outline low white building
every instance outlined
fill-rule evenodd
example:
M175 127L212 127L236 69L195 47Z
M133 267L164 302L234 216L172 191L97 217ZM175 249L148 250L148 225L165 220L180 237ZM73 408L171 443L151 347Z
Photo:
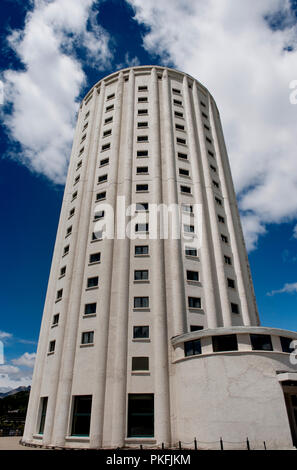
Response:
M90 90L80 106L49 281L23 441L48 446L100 448L146 445L150 447L184 445L205 448L220 448L222 438L224 448L246 448L248 438L251 448L291 448L297 443L297 368L292 341L297 340L296 332L260 327L249 267L218 110L213 98L204 86L188 75L166 67L148 66L124 69L102 79Z

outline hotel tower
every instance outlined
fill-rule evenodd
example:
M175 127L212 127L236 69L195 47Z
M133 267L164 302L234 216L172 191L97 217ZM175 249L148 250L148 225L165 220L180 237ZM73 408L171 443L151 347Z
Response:
M161 66L139 66L118 71L100 80L88 93L80 105L48 286L24 434L22 443L65 448L98 448L178 446L193 447L195 440L199 448L220 448L220 438L226 448L246 448L247 437L252 448L282 448L292 448L297 442L297 367L296 363L297 333L260 326L248 261L218 109L212 96L200 82L185 73Z

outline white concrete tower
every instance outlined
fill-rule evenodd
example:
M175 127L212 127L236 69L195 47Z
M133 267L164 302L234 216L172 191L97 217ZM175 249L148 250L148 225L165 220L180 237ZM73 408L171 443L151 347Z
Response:
M227 441L245 441L247 435L255 447L266 441L267 445L291 447L297 435L295 399L297 395L296 368L292 359L292 340L297 339L296 333L260 327L249 267L218 110L213 98L204 86L188 75L166 67L142 66L121 70L99 81L82 101L79 111L47 292L23 442L48 446L96 448L136 445L160 446L193 441L219 442L220 436ZM168 208L171 215L179 207L181 236L172 236L174 215L169 225L169 235L164 234L165 223L155 223L156 206L163 205L163 222ZM113 226L115 236L104 235ZM106 224L101 235L97 223Z

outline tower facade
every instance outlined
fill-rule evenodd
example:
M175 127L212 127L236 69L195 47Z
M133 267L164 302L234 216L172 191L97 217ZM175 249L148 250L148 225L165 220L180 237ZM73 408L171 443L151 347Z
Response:
M230 441L249 436L254 445L267 440L273 446L291 446L296 436L294 414L295 386L296 366L292 361L292 340L297 340L296 333L260 327L249 267L218 110L210 93L198 81L183 73L163 67L146 66L124 69L99 81L82 101L79 111L46 298L23 441L48 446L100 448L146 444L151 446L172 445L179 441L189 442L199 438L203 441L217 442L221 436Z

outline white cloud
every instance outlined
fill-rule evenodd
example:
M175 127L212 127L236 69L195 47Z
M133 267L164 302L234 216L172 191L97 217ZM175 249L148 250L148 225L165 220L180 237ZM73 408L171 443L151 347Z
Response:
M25 352L23 355L16 359L13 359L11 362L15 365L19 366L23 366L33 368L34 366L35 361L36 357L36 353L31 353Z
M5 364L7 365L0 365L0 374L18 374L20 371L21 370L17 367L11 365Z
M0 339L8 339L12 337L12 334L7 332L1 331L0 332Z
M64 183L72 142L75 116L78 105L76 101L86 77L81 64L74 54L74 46L82 47L87 61L99 69L110 63L111 54L108 45L109 35L95 22L96 12L92 10L97 0L51 0L35 0L33 10L27 14L24 30L11 32L9 42L26 68L22 71L8 70L3 75L5 86L5 102L13 104L12 113L4 115L4 122L8 129L12 140L20 143L22 151L14 155L34 171L43 174L56 183Z
M19 378L15 377L11 377L7 374L3 373L4 374L0 373L0 391L5 392L9 390L17 388L21 386L27 386L31 385L32 381L32 377L30 376L19 377Z
M297 282L295 283L286 283L283 288L282 288L278 290L274 290L266 294L269 296L272 296L276 294L287 293L297 293Z
M220 110L235 184L240 201L240 209L248 215L245 222L247 243L251 249L255 248L258 236L265 233L265 223L278 223L297 218L297 174L296 151L297 145L296 122L297 106L290 104L290 83L297 78L297 23L290 10L288 0L260 0L254 3L243 0L161 0L127 0L135 9L137 22L146 24L150 31L144 35L144 47L151 53L159 53L165 63L175 63L177 68L190 74L203 83L214 96ZM265 17L276 22L282 18L282 29L271 30ZM293 50L287 53L284 49L289 47Z

